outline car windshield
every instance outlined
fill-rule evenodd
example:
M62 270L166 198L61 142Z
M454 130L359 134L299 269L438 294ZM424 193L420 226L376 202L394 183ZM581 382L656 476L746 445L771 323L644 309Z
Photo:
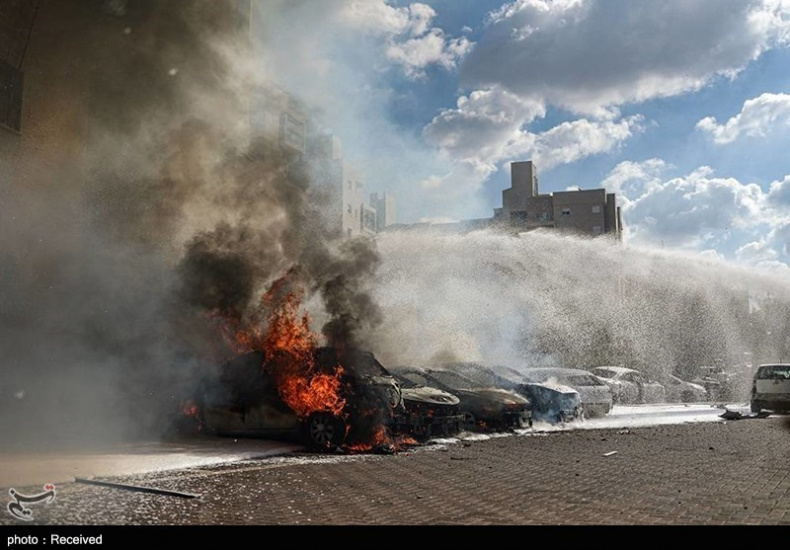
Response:
M412 374L400 373L396 371L392 373L394 377L403 388L415 388L426 384L422 383L419 384L412 379L415 376Z
M757 374L757 378L762 379L790 379L790 365L767 365L759 367Z
M459 389L472 388L476 386L470 379L451 371L431 371L430 375L442 384L453 389Z
M359 351L348 351L343 357L342 361L345 366L353 368L355 373L368 376L387 376L390 374L373 355L372 353Z
M598 368L593 371L595 374L601 377L608 378L613 378L617 375L616 374L615 372L609 369L603 368Z
M577 375L570 375L564 377L560 380L572 386L601 386L605 384L599 380L592 375L582 374Z

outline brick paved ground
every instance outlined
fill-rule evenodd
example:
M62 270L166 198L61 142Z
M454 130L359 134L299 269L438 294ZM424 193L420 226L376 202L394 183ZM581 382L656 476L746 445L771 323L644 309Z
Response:
M55 503L35 507L36 524L142 524L357 525L479 524L490 525L608 525L679 524L790 525L790 426L787 418L773 417L767 419L618 430L581 430L540 435L499 437L483 441L467 441L388 456L293 456L115 479L121 482L198 493L201 498L188 499L131 492L74 483L59 486ZM6 513L0 525L12 525L16 522Z

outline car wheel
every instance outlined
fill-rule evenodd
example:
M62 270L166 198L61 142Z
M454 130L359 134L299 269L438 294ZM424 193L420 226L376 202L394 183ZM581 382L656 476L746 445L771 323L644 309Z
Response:
M475 417L472 413L468 412L464 412L463 428L467 430L473 430L477 428L477 422Z
M751 412L759 414L761 411L762 413L762 404L756 401L752 401L750 405Z
M331 450L340 445L345 438L345 424L342 420L328 412L318 412L312 414L307 420L304 425L305 437L308 445L311 449L323 452Z
M525 412L517 416L516 425L517 428L522 429L528 428L532 426L532 422L531 415Z

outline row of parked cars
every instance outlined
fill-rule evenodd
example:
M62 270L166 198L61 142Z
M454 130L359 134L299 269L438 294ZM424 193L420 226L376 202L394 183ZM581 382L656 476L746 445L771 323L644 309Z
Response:
M611 389L613 402L627 404L690 402L701 402L709 399L709 393L703 385L683 380L673 375L668 375L662 383L651 379L639 371L621 366L602 366L591 369L591 373L600 379Z
M600 367L590 371L562 368L535 368L522 370L473 362L440 363L419 368L408 366L384 367L370 352L323 347L315 350L314 374L333 374L338 364L343 366L340 383L347 401L342 414L320 409L299 417L282 399L274 376L262 352L252 352L233 359L205 378L200 385L196 398L201 424L212 433L237 437L298 437L312 448L322 450L364 442L371 435L365 430L371 423L384 419L392 433L423 439L439 436L451 436L466 430L498 431L528 428L535 422L561 423L608 414L614 403L705 400L705 388L672 377L674 385L666 386L651 382L637 371L620 367Z

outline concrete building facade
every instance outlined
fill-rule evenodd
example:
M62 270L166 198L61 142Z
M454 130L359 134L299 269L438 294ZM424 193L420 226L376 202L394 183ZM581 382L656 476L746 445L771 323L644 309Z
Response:
M608 193L603 188L584 190L570 190L541 195L538 190L537 170L532 161L511 162L511 187L503 191L503 207L495 210L493 222L510 229L524 231L541 227L550 227L564 231L583 235L596 236L607 234L616 238L621 239L621 221L620 210L614 193Z
M303 166L309 175L313 193L313 201L321 215L322 222L329 233L339 237L352 238L362 235L374 235L377 230L377 210L364 202L364 186L363 175L357 168L342 157L341 141L334 135L309 136Z

